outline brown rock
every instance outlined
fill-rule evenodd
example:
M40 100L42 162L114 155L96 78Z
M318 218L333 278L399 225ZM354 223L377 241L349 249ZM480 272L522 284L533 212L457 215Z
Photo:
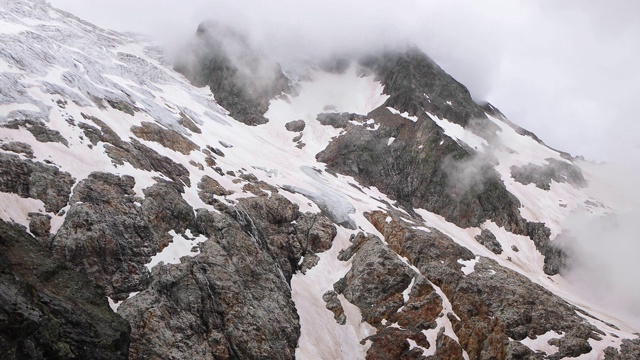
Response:
M306 123L302 120L294 120L296 121L292 121L285 124L285 128L289 131L294 132L299 132L303 131L306 125Z
M181 153L187 155L194 150L198 150L199 148L196 144L174 130L166 129L155 123L147 122L142 122L140 126L133 126L131 129L135 136L148 141L156 142L165 147Z

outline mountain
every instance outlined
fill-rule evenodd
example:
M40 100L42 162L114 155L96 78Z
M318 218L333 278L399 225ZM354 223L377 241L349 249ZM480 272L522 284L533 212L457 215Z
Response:
M572 255L562 244L564 219L582 209L595 218L616 212L589 191L589 173L581 169L581 160L548 147L533 134L512 123L491 104L476 104L466 89L418 49L412 47L315 63L279 64L255 49L243 34L215 23L202 23L175 63L167 62L160 47L141 37L103 30L40 1L0 0L0 203L0 282L0 354L7 359L125 358L140 359L558 359L634 359L640 357L640 343L635 328L572 291L563 274Z

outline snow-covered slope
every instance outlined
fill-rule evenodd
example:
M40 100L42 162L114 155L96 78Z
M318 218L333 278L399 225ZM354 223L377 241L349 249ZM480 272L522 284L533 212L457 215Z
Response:
M619 349L623 339L636 339L636 330L573 293L561 275L544 272L545 256L533 236L488 216L475 226L463 226L447 215L399 202L397 194L381 191L369 181L339 173L316 156L344 134L357 132L382 139L374 154L394 153L408 138L401 131L388 137L384 129L428 126L443 139L433 145L464 150L469 156L455 165L449 176L461 178L463 191L484 177L476 170L490 164L508 192L519 199L522 221L547 225L551 242L562 232L563 221L574 212L586 209L596 216L614 211L594 198L581 181L573 182L564 167L574 170L577 162L522 133L491 111L479 127L463 125L425 107L419 111L393 107L381 76L355 62L346 71L334 73L312 68L293 93L271 100L264 125L249 126L235 120L215 100L208 87L196 88L164 60L161 50L142 38L103 30L40 2L1 0L0 5L0 79L1 219L22 225L46 247L106 288L112 304L133 326L132 354L141 354L150 343L140 319L130 314L141 308L164 325L185 314L155 308L150 299L160 293L162 277L208 256L211 244L222 241L190 222L185 226L173 224L174 214L151 217L146 210L169 199L150 197L152 186L171 183L195 220L204 213L237 216L246 199L257 197L268 203L281 195L304 213L321 214L337 225L330 249L302 254L289 280L278 265L279 277L284 279L300 320L294 355L301 359L375 358L376 352L410 358L435 353L444 358L479 358L484 352L497 356L576 356L587 359L603 358L605 347ZM92 260L128 264L130 271L95 270L101 266L80 261L74 256L69 233L85 230L74 222L81 209L118 208L121 197L79 200L83 194L102 189L86 179L101 180L93 172L113 173L126 189L129 175L133 180L125 214L139 214L155 237L140 236L143 254L130 259L107 252ZM199 348L211 358L214 336L183 329L177 346L167 345L177 359ZM281 265L271 245L258 245L281 236L261 228L259 217L273 215L264 210L242 226L269 260ZM502 294L505 301L498 309L495 301L483 295L466 304L464 285L496 291L488 277L497 274L496 282L513 279L513 294ZM513 169L533 166L541 173L556 165L547 189L536 184L546 179L516 180ZM222 324L221 329L234 357L253 356ZM201 300L166 295L161 302L192 310ZM458 286L442 282L434 266L449 262ZM445 242L440 252L463 255L436 255L429 264L417 249L425 244L434 249ZM344 125L335 126L316 120L321 113L331 116L351 115ZM502 250L498 254L477 239L488 231ZM210 278L193 275L206 281L210 301L224 291L223 285L210 285ZM69 184L55 191L38 175L47 173L55 184L63 177ZM380 294L368 293L358 279L379 281ZM568 314L550 312L556 303L566 307L572 319L545 319ZM377 267L398 269L398 277L372 275ZM248 316L233 317L240 328L255 328ZM384 309L373 314L362 305L371 302ZM288 123L301 119L305 126L290 132ZM90 239L106 243L110 229ZM510 306L517 311L530 311L522 319L508 312ZM489 333L481 332L479 323L491 324ZM359 232L372 236L357 245ZM456 108L456 101L442 101L441 106ZM424 320L418 326L402 315ZM448 150L436 150L432 155L445 157ZM315 257L318 265L300 266ZM527 352L512 343L520 343L534 352ZM297 228L300 217L286 226ZM346 316L344 323L336 321L340 313ZM419 94L436 103L437 97ZM492 335L498 344L488 346ZM214 189L206 194L207 183Z

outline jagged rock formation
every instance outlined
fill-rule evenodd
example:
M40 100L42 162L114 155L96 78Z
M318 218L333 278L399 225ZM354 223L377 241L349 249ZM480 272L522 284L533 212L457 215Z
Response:
M487 229L483 229L481 233L474 238L488 249L494 253L498 255L503 252L501 244L497 240L495 236L491 231Z
M361 309L363 320L376 327L377 333L368 338L373 343L367 354L367 359L377 359L400 358L406 359L419 358L422 352L417 349L411 350L406 339L411 339L424 349L436 345L430 344L422 331L437 328L436 319L442 310L442 301L429 282L421 274L417 274L407 265L400 261L394 252L383 244L378 238L360 233L353 238L351 246L342 260L347 261L354 255L351 269L344 277L334 284L335 291L344 295L347 300ZM461 348L457 347L457 355L461 357Z
M421 114L425 111L463 126L469 125L471 120L487 118L483 109L473 101L467 88L445 72L432 60L417 48L411 48L403 52L391 52L381 55L376 55L363 58L360 62L365 68L369 68L377 74L385 88L385 93L390 95L385 105L414 116ZM489 133L495 131L497 127L483 124L482 130Z
M60 170L53 166L21 158L17 155L0 153L0 168L5 169L0 175L0 191L17 194L22 197L41 200L44 204L45 210L55 213L59 211L67 204L69 195L74 181L73 177L68 173Z
M179 264L153 268L153 281L148 288L125 302L117 311L133 325L132 356L157 359L169 357L174 358L259 358L290 359L294 357L300 330L297 312L291 298L290 280L293 273L299 269L302 258L327 250L336 234L335 227L323 216L299 213L297 205L274 193L271 198L261 197L242 199L237 207L222 207L223 213L217 214L200 209L195 228L209 239L200 246L200 254Z
M256 49L252 47L247 38L236 30L215 22L203 22L198 27L194 44L189 48L184 58L177 61L175 69L183 74L197 86L208 85L216 96L216 101L230 112L231 117L248 125L256 125L263 124L268 121L264 116L268 108L270 100L284 92L289 92L288 80L282 72L280 65L267 59Z
M586 186L586 181L580 169L575 165L553 159L547 159L549 164L545 166L530 164L521 167L511 166L511 176L517 181L526 185L532 183L539 188L550 191L551 181L562 182L567 182L575 186L582 187Z
M605 360L629 360L636 359L640 357L640 345L638 339L630 340L624 339L620 347L620 351L612 347L605 349Z
M435 229L426 232L412 229L400 220L385 221L388 214L376 212L369 215L369 219L384 236L393 250L403 256L434 284L440 287L452 302L453 309L460 320L454 322L453 327L460 340L460 344L471 358L506 358L510 339L521 340L527 337L534 338L553 330L566 335L558 341L559 351L549 358L559 359L569 356L574 357L591 351L588 339L599 339L603 333L580 316L571 305L525 277L505 268L486 258L480 258L469 275L463 273L457 259L472 260L472 253Z
M129 337L130 329L128 323L109 309L103 289L84 276L71 270L63 263L54 257L23 229L0 220L0 351L3 359L67 359L71 358L96 359L127 359L129 351Z
M443 133L441 128L423 115L416 116L423 121L412 122L381 107L367 115L381 125L376 131L369 131L362 127L351 126L347 132L330 143L326 149L318 154L317 159L326 163L331 170L353 176L366 186L375 186L406 208L420 207L443 215L446 219L462 226L477 226L488 219L519 233L525 232L525 222L519 214L520 201L507 191L499 176L489 163L479 165L472 183L458 183L455 167L474 156ZM391 145L386 145L391 137L396 139Z
M158 249L161 240L151 225L146 220L141 206L137 205L133 190L136 181L130 176L121 177L108 173L92 173L89 177L78 184L71 199L72 204L61 227L52 240L51 249L56 255L72 265L76 269L83 272L106 289L109 296L116 299L123 299L131 292L141 290L150 280L149 273L143 266Z

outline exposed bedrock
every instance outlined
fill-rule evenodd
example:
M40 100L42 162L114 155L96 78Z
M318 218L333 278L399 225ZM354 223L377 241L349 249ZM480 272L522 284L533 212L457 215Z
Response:
M365 60L362 64L376 73L381 82L386 85L385 91L390 97L384 105L372 111L365 117L353 114L320 114L317 120L324 124L346 129L316 156L317 160L326 163L329 170L351 176L364 186L375 186L410 213L418 207L443 216L447 220L461 227L478 227L489 219L514 234L529 236L546 258L544 271L549 275L557 274L564 261L565 253L549 241L550 230L543 225L527 221L520 214L521 203L506 187L495 168L495 160L489 155L479 153L447 136L427 112L456 123L485 138L492 138L498 127L487 118L482 107L475 103L464 86L456 82L425 55L415 49ZM386 105L415 117L416 122L387 110ZM367 118L373 119L378 127L359 125Z
M391 249L417 267L431 283L440 287L451 303L459 321L451 321L462 346L472 359L489 358L504 359L510 351L520 352L517 345L509 345L509 339L521 340L527 337L533 338L553 330L564 335L558 342L559 351L548 358L558 359L590 352L589 338L599 340L602 333L579 315L575 307L522 275L501 266L494 261L483 257L474 265L474 271L465 276L457 260L469 260L475 258L469 250L455 243L452 239L433 228L428 232L411 228L408 224L392 216L392 221L387 221L388 214L377 210L367 215L372 224L383 234Z
M299 318L291 296L290 281L293 274L305 265L300 260L329 249L336 234L335 226L322 215L301 213L297 206L275 192L269 197L265 196L241 199L236 207L217 203L220 213L198 208L194 231L205 236L209 239L198 246L201 252L194 257L183 257L180 264L159 265L153 269L153 279L147 289L125 301L117 311L132 324L131 356L154 359L177 358L222 359L290 359L294 358L300 332Z
M76 180L68 173L60 170L54 166L21 158L17 155L4 153L0 152L0 191L17 194L22 197L41 200L44 204L44 210L56 213L66 206L69 200L71 189Z
M199 25L194 41L185 49L184 56L177 59L174 69L183 74L196 86L203 86L208 85L215 96L216 102L228 110L233 118L248 125L258 125L268 122L264 115L268 109L269 101L284 92L289 92L288 80L282 72L280 65L270 60L255 47L248 38L236 30L215 22L204 22Z
M109 308L103 289L83 275L70 269L47 250L35 239L19 227L0 221L0 353L3 359L97 359L112 360L128 358L130 329L128 323Z

